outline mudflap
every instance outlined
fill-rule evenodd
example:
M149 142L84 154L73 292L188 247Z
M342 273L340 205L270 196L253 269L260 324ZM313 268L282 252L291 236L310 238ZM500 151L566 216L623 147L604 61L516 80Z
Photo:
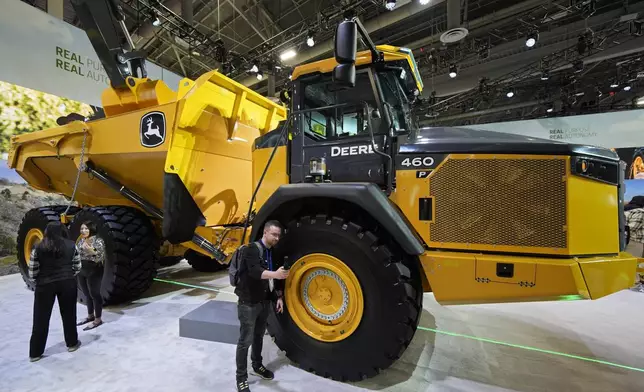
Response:
M182 181L180 177L176 174L170 173L164 173L164 180L163 220L162 231L163 237L172 244L178 244L191 241L198 226L205 226L206 219Z

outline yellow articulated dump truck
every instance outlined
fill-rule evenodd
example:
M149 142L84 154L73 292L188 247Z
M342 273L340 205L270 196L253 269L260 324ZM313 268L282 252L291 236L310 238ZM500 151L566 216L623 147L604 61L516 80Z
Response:
M108 249L101 293L108 304L126 301L141 295L152 283L159 257L183 256L199 270L224 269L236 247L261 237L264 223L275 218L284 224L283 238L275 249L275 264L287 264L291 271L285 287L285 312L269 315L269 331L278 346L303 369L338 380L358 380L375 375L398 359L412 340L419 323L425 293L432 293L439 304L459 304L584 299L598 299L634 284L637 259L624 252L623 171L617 155L609 150L493 132L454 128L418 128L410 110L424 86L411 51L400 47L373 45L357 17L344 20L336 30L334 58L298 66L293 72L288 109L213 71L193 80L183 79L176 94L161 82L146 79L143 56L105 44L114 13L112 2L72 0L113 84L103 95L104 118L62 117L60 127L14 137L8 163L34 188L68 196L80 206L51 206L28 211L18 233L19 263L25 275L31 249L41 239L47 222L62 219L75 239L82 221L94 221ZM358 33L369 50L357 52Z

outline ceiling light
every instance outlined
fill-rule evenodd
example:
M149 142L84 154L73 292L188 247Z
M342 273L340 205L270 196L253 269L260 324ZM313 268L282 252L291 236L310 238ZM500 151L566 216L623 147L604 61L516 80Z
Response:
M449 69L449 74L450 78L455 78L457 75L457 69L456 65L452 64Z
M611 88L615 88L619 87L619 84L615 81L613 81L610 86Z
M261 71L256 73L258 74L256 75L257 79L261 81L263 78L263 74Z
M627 86L624 86L623 90L625 91L629 91L631 90L631 86L629 85L625 85Z
M541 77L540 77L542 81L544 81L549 79L549 71L547 70L543 70L541 74Z
M534 46L535 46L536 43L538 39L538 33L536 32L530 32L526 38L526 43L525 41L526 46L530 48Z
M306 42L309 47L313 47L315 44L314 36L310 31L307 36L307 38Z
M554 110L555 109L551 106L549 107L545 110L549 113L553 112Z
M506 95L508 98L512 98L514 96L514 92L511 90L509 90Z
M161 22L158 17L155 17L154 22L153 20L152 24L157 27L160 26Z
M421 0L419 1L421 5L425 5L429 4L431 0Z
M644 105L644 97L640 97L640 99L639 97L636 103L639 107L640 106Z
M392 10L396 7L396 0L386 0L385 5L386 8L391 11Z
M259 71L259 69L257 65L258 64L253 64L252 69L251 67L250 72L255 73Z
M281 54L280 57L281 60L286 60L291 59L295 57L297 53L296 52L294 49L289 49Z

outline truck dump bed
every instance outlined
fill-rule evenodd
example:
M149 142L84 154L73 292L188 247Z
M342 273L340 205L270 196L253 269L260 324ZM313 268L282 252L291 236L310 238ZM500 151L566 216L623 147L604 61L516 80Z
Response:
M145 83L155 84L148 89L164 92L154 100L136 102L128 98L128 94L108 89L102 97L107 117L86 122L74 121L60 127L17 136L12 139L8 160L9 167L13 168L33 187L44 191L58 193L70 197L73 192L81 161L89 162L160 209L163 204L163 172L177 173L205 216L208 226L241 222L252 193L252 146L255 138L276 127L278 123L286 118L286 108L229 79L216 71L211 71L194 80L183 79L176 94L158 81ZM103 183L82 171L74 198L82 205L133 205L127 199Z

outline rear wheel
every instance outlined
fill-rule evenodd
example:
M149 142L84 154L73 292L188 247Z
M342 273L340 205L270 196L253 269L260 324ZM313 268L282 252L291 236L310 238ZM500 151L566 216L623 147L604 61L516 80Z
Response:
M413 337L418 324L422 305L422 288L416 260L405 260L403 254L394 245L383 242L372 233L355 223L345 221L341 218L319 215L302 217L290 223L275 251L275 260L281 260L285 256L294 261L285 285L285 311L281 314L272 311L269 317L269 332L286 355L304 369L322 376L344 381L353 381L374 376L382 369L389 367L404 351Z
M191 249L186 251L184 256L187 261L196 271L203 272L216 272L221 271L228 268L228 264L222 264L214 259L201 254Z
M30 255L33 248L43 239L45 228L49 222L60 222L60 216L67 208L67 206L47 206L29 210L25 215L18 229L17 244L18 265L23 279L30 290L34 290L34 285L28 280L28 267L30 260ZM73 215L79 210L77 207L70 207L68 214Z
M96 226L98 235L105 243L105 251L106 255L101 286L101 294L105 304L115 304L124 302L138 297L150 287L156 274L157 251L160 245L160 241L154 230L149 218L142 212L134 208L118 206L96 207L86 208L76 213L70 228L70 235L72 239L80 238L80 226L87 221L92 221ZM79 291L79 298L84 299L84 295Z

